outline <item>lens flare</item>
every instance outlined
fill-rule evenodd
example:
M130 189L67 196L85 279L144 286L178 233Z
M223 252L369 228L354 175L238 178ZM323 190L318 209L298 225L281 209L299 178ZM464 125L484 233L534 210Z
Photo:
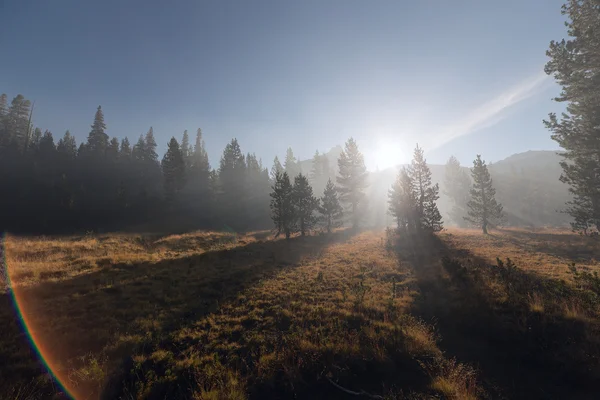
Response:
M2 260L0 259L1 264L8 287L8 291L21 326L25 333L37 357L51 376L58 384L59 388L71 399L79 398L71 389L67 388L65 384L68 380L64 373L56 362L56 356L49 347L44 343L44 339L41 335L37 333L29 312L32 305L27 303L25 296L25 291L17 287L12 284L11 273L6 247L7 235L2 235L0 243Z

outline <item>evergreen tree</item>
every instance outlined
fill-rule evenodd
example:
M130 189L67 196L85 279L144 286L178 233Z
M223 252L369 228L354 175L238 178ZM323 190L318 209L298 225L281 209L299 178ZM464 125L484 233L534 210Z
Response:
M553 77L562 87L562 92L554 101L567 103L566 109L560 120L555 113L550 113L545 125L552 133L552 138L565 150L561 155L565 158L561 163L563 171L560 180L569 185L569 189L573 196L573 200L567 203L567 212L574 218L573 229L587 232L588 227L593 226L600 231L600 136L597 131L600 124L600 116L598 100L600 96L600 65L597 61L600 51L600 16L598 0L568 0L561 10L564 15L568 15L567 32L570 38L559 42L552 41L547 52L550 59L545 67L545 72Z
M320 181L323 177L322 158L318 150L316 150L312 160L312 166L310 175L310 179L313 184Z
M112 161L116 161L118 159L119 155L119 140L115 137L113 137L109 143L106 153L107 154L107 158Z
M0 146L7 146L12 142L20 149L25 149L29 138L29 121L31 102L25 98L20 94L13 98L13 99L5 117L5 130L4 143L0 143Z
M52 133L50 131L46 130L40 141L38 148L38 156L45 159L49 161L54 159L55 151L56 151L56 147L54 142Z
M276 155L273 162L273 166L271 170L271 177L274 181L275 180L278 173L282 173L285 171L284 170L277 156Z
M288 148L286 152L286 156L283 167L288 174L290 179L294 179L297 175L301 173L301 169L299 163L296 159L291 148Z
M130 144L130 143L127 137L125 137L121 142L120 146L119 157L122 159L130 160L132 156L132 150Z
M368 174L364 162L364 158L353 138L350 138L345 144L345 148L340 155L338 160L339 174L337 178L338 188L340 195L340 199L348 208L352 223L352 228L358 228L361 217L361 207L365 202L365 195L364 191L368 185Z
M64 135L59 141L57 145L57 150L59 153L67 158L74 159L77 154L77 147L75 139L70 133L68 129Z
M275 225L276 237L283 233L287 240L296 230L296 212L294 204L293 188L288 175L286 171L282 173L277 173L275 177L275 181L272 187L270 209L271 207L271 217Z
M7 95L3 93L3 94L0 95L0 118L5 117L8 111L7 104Z
M165 196L167 200L173 200L179 192L183 189L185 182L185 162L179 144L173 136L168 144L168 148L163 158L161 163L163 174Z
M100 105L98 107L94 118L94 122L91 127L92 128L88 136L87 143L86 147L90 154L97 155L104 155L108 146L109 140L109 136L105 132L106 126L104 122L104 116Z
M157 145L154 136L152 127L150 127L149 131L146 133L143 150L143 157L146 162L150 164L158 164L158 155L156 151Z
M306 176L300 174L294 178L293 195L293 200L296 212L298 226L301 236L305 236L308 231L312 230L317 220L316 216L314 214L319 204L319 200L313 196L313 191Z
M237 139L234 138L225 148L220 161L220 165L218 175L219 181L220 197L219 202L222 219L229 224L241 229L245 227L247 218L246 209L247 194L246 189L246 161L238 143Z
M396 179L388 193L388 213L395 218L398 230L410 232L414 231L416 227L418 218L418 202L416 196L416 191L413 184L413 181L410 176L408 170L404 167L399 171Z
M145 151L145 142L144 135L140 135L139 139L138 140L134 146L132 152L132 159L140 163L144 161Z
M450 217L454 223L463 228L465 222L464 218L467 214L466 205L470 196L470 189L471 183L468 175L456 157L451 156L447 162L445 168L444 193L449 197L452 202L452 208L450 211Z
M320 204L318 206L318 210L321 215L319 219L322 224L330 234L333 228L340 227L343 223L343 209L339 201L337 193L337 189L331 180L329 179L324 190L324 193L320 200Z
M191 164L194 169L198 171L201 171L207 174L210 170L210 166L208 156L205 148L205 144L202 138L202 132L200 128L198 128L196 138Z
M191 148L189 142L189 138L188 131L184 130L181 143L181 147L180 145L182 155L186 163L186 166L189 167L190 165L190 160L192 153Z
M43 135L42 136L42 131L40 128L36 127L33 133L29 144L32 149L36 149L38 148Z
M492 181L487 167L485 161L481 160L481 156L477 155L471 172L473 184L471 191L471 200L467 203L468 211L468 216L465 220L476 226L481 226L483 233L488 234L488 225L497 225L504 219L502 205L498 203L495 198L495 190L492 185Z
M439 198L439 184L432 185L431 172L424 157L424 151L417 145L414 151L414 155L408 172L411 179L415 192L415 196L417 203L416 213L419 227L426 230L436 232L442 229L442 219L437 206L436 202Z

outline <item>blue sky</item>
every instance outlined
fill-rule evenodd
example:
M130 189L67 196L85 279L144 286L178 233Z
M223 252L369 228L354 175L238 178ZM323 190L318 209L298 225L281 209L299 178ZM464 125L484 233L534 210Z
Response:
M162 1L0 0L0 91L12 97L20 92L36 102L34 123L60 137L67 128L81 141L87 136L97 105L103 105L109 135L135 139L153 125L162 154L170 136L180 137L184 129L203 128L212 166L216 166L225 143L237 136L244 152L256 152L270 167L274 154L282 157L289 145L301 159L310 158L316 149L327 150L353 136L358 140L370 169L408 161L416 141L425 147L429 163L443 163L452 153L468 166L477 152L492 162L529 149L557 149L542 121L550 111L562 111L562 106L549 100L560 91L552 79L542 74L549 42L566 36L560 9L563 0L497 1L466 0L386 1L343 0L211 1L189 0Z

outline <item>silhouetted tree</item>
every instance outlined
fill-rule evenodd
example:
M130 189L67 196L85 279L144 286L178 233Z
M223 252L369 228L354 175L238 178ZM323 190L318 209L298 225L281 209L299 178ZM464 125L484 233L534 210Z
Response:
M172 201L181 190L183 189L185 181L185 162L178 143L176 139L172 137L168 144L168 148L162 160L161 164L163 173L165 196L168 201Z
M361 211L360 206L364 204L365 200L365 195L364 191L368 185L367 179L368 175L364 162L364 158L353 138L350 138L345 144L345 148L340 155L338 160L339 174L337 178L338 188L340 195L340 199L348 208L353 228L358 228L361 217Z
M313 196L313 191L306 176L300 174L294 178L293 195L293 200L296 212L298 227L302 237L314 227L317 220L316 216L314 214L319 204L319 200Z
M418 216L418 202L416 196L416 191L414 187L414 183L410 176L406 166L399 171L396 179L388 193L388 213L395 218L398 230L403 230L409 232L413 232L417 226Z
M70 133L68 129L64 135L59 141L57 145L57 150L59 154L69 159L75 159L77 152L77 147L75 139Z
M288 240L291 234L296 231L296 212L294 204L293 188L288 175L286 171L282 173L277 173L275 177L275 181L272 187L270 209L271 207L271 217L275 225L276 237L283 233Z
M188 131L184 130L182 137L181 146L180 144L181 153L186 164L186 166L188 169L191 163L190 160L192 153L192 151L189 142L189 138Z
M502 205L497 203L495 197L495 190L492 185L492 180L486 165L478 154L471 171L473 185L471 191L471 200L467 203L468 211L468 217L465 217L465 220L477 226L481 226L484 235L488 233L488 226L491 224L496 225L503 221L503 214Z
M321 215L319 219L322 225L326 228L328 233L331 233L332 229L343 225L343 209L339 201L338 196L337 189L330 178L325 187L323 195L320 200L320 203L317 208Z
M562 10L563 14L568 15L567 32L570 38L559 42L552 41L547 52L550 59L545 67L545 72L553 76L562 87L562 93L554 100L567 103L566 109L560 120L555 113L550 113L545 125L552 133L552 137L565 151L560 154L566 159L560 163L563 169L560 180L569 185L569 189L573 196L573 200L567 203L567 212L573 217L572 228L586 232L591 225L600 231L600 142L598 132L600 124L600 106L598 102L600 95L600 64L597 60L600 50L600 16L598 2L594 0L568 0Z
M104 155L108 146L109 136L105 132L106 126L104 122L104 116L100 105L98 107L94 118L94 122L91 127L92 128L88 136L86 148L89 153L90 154L95 156Z
M120 159L122 159L131 160L132 154L132 150L130 144L130 143L127 137L125 137L121 142L120 146L119 155Z
M439 184L432 184L431 176L431 172L424 157L424 151L417 145L414 151L413 159L409 168L408 173L411 179L417 203L416 214L419 227L424 230L436 232L442 230L442 218L437 206L436 202L439 198Z

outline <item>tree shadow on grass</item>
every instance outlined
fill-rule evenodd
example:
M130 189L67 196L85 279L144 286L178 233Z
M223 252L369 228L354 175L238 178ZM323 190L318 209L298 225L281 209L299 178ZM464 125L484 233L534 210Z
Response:
M353 232L343 231L327 236L314 236L284 240L257 242L223 251L211 251L194 256L133 264L108 265L98 270L62 280L47 280L30 287L17 288L16 292L21 309L26 316L37 343L44 351L47 361L57 369L58 375L77 398L88 398L90 393L95 393L103 387L107 374L118 376L129 366L131 350L168 340L171 333L205 315L216 311L222 302L280 270L298 265L305 257L317 256L324 248L333 243L347 240ZM87 354L100 354L105 367L101 370L88 367L93 357L77 358Z
M504 274L485 260L474 255L467 249L451 248L436 236L419 240L409 240L398 248L399 261L413 264L421 292L414 306L414 313L429 321L434 321L441 336L440 346L448 355L478 367L486 389L491 397L526 398L593 398L597 388L592 384L598 377L598 341L596 337L583 351L578 347L592 331L598 334L598 324L569 319L548 310L533 313L529 308L528 295L536 290L560 302L562 295L566 299L572 295L567 287L521 270L512 271L509 288L512 297L503 303L490 294L494 284L505 283L501 278ZM590 349L595 350L594 354L585 354ZM442 263L442 257L449 257Z
M592 259L600 259L600 241L597 237L592 237L570 233L548 232L533 232L521 230L507 229L499 229L502 235L498 237L501 240L507 240L512 244L526 251L533 253L544 253L566 259L575 262L589 261Z

